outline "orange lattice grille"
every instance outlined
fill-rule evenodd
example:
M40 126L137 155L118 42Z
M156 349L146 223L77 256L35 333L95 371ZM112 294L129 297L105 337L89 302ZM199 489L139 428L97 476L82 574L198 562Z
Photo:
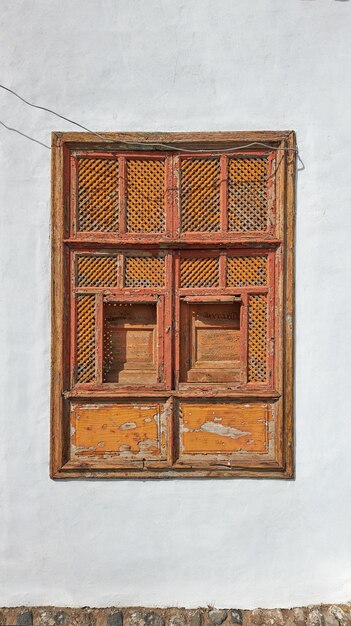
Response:
M265 382L267 375L267 296L263 295L254 295L249 297L249 313L248 328L249 332L248 349L248 378L249 382Z
M164 257L126 257L125 262L125 287L163 287L165 282Z
M85 296L78 296L77 301L77 382L84 383L93 382L95 378L95 296L91 295Z
M228 257L227 262L227 286L248 286L252 285L257 286L266 285L267 279L267 256L251 256L245 257L240 256L236 257Z
M180 287L217 287L219 284L219 262L218 258L185 258L181 260L180 269Z
M127 230L133 232L162 232L165 228L165 164L164 160L143 159L141 160L127 159Z
M181 225L182 231L218 231L220 226L220 168L219 159L183 159L181 167Z
M112 256L84 255L79 255L77 258L77 282L79 287L86 286L86 287L105 286L117 286L117 274L118 262L117 258Z
M228 229L231 231L237 231L241 232L250 231L263 231L267 230L267 187L268 183L267 174L267 160L264 156L259 158L229 158L228 185Z
M118 161L111 159L91 159L78 159L78 229L82 231L118 231L119 197Z

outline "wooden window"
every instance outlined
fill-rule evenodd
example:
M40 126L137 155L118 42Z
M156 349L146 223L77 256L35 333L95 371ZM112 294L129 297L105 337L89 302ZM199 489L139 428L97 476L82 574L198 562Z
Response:
M52 423L51 476L55 478L100 477L116 478L229 477L241 476L286 477L293 476L293 258L295 143L294 132L128 134L53 133L52 288Z

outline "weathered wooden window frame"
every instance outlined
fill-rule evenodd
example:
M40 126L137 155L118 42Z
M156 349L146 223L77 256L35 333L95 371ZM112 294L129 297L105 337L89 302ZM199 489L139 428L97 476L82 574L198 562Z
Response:
M294 272L295 134L291 131L183 133L103 133L101 138L89 133L52 133L52 350L51 373L51 455L50 474L52 478L100 477L105 478L248 477L292 478L294 473L293 428L293 328ZM165 350L169 356L160 381L141 392L138 387L121 390L114 384L102 383L101 350L96 358L97 385L76 385L72 375L75 358L75 324L70 322L75 315L69 293L77 255L93 253L119 255L137 249L151 255L161 251L165 256L166 285L162 288L146 288L127 294L121 283L104 297L115 302L154 302L163 318L160 328L161 361ZM201 393L173 380L173 366L179 372L179 302L187 298L195 302L241 298L246 302L250 291L260 293L260 287L227 287L224 276L225 258L235 251L235 256L267 254L268 268L275 281L275 302L270 291L272 280L261 291L267 294L272 313L269 317L275 340L268 363L273 372L274 385L248 383L238 391L202 387ZM264 233L228 231L226 225L227 216L224 210L228 189L226 155L220 157L221 186L220 191L220 230L213 232L181 232L174 206L181 158L205 158L212 155L214 150L229 150L257 141L257 146L230 153L254 156L268 153L271 160L271 177L275 185L275 219ZM120 232L83 232L76 229L76 189L74 183L77 179L75 154L80 152L86 156L118 158L120 171L125 172L125 159L163 159L165 164L165 230L160 234L127 232L126 225L125 175L120 177ZM131 457L130 461L117 459L107 461L71 460L71 433L76 415L69 405L75 402L99 402L101 407L124 406L132 399L142 399L158 409L163 430L159 459ZM222 407L234 402L236 412L244 411L245 403L255 402L257 406L275 407L274 436L269 454L229 455L225 461L202 454L188 454L179 449L181 424L175 417L182 402L186 411L202 394ZM173 278L179 276L180 258L194 257L202 246L202 256L219 255L219 288L196 290L172 286ZM103 288L96 299L97 320L103 319ZM76 295L89 293L89 288L75 288ZM173 326L174 311L175 334L163 331ZM167 144L171 148L163 150L155 144ZM142 144L138 149L133 142ZM206 410L206 397L202 404ZM172 147L187 151L182 153Z

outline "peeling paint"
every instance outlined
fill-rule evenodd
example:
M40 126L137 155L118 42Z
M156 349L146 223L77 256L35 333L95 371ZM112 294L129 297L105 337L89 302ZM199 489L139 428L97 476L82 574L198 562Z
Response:
M126 430L135 429L137 426L135 422L126 422L122 424L121 423L120 428L122 430Z
M151 447L152 448L158 448L158 444L157 440L151 439L145 439L145 440L138 442L138 447L140 451L149 451Z
M200 427L200 430L203 431L216 434L218 435L225 436L235 439L239 438L243 436L250 435L251 433L247 431L243 431L238 429L213 422L207 421Z

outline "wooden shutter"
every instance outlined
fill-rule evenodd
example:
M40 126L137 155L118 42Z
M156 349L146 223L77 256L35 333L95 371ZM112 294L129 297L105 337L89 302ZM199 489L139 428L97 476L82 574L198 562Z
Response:
M224 477L247 476L291 477L293 473L292 436L292 376L293 252L295 143L293 132L160 134L106 134L105 139L83 133L53 133L52 289L52 424L51 477L102 477Z

